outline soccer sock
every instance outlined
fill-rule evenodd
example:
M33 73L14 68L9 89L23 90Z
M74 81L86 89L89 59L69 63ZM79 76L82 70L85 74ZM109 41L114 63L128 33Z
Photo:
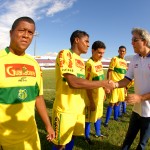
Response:
M101 135L101 130L100 132L101 126L101 119L99 119L94 123L96 135L99 136Z
M72 139L67 145L66 143L65 150L72 150L74 146L74 140Z
M85 137L88 138L89 138L90 134L90 122L86 122L85 125Z
M122 102L123 111L121 112L126 113L126 102Z
M107 108L106 117L105 124L107 124L110 118L112 111L112 106L108 106Z
M54 144L52 147L52 150L58 150L56 146Z
M119 106L120 105L114 105L114 120L117 120L118 118Z
M119 118L122 114L122 103L119 103L118 108L118 116Z

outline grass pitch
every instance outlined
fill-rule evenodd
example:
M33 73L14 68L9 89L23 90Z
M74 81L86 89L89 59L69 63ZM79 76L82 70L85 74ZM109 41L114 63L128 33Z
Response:
M104 139L94 137L95 132L93 124L91 124L91 135L90 137L91 139L94 143L95 144L91 146L89 145L85 142L83 137L78 137L75 139L75 143L74 150L120 150L122 144L125 137L126 132L128 127L129 120L132 110L132 106L130 105L131 106L127 106L127 111L128 115L126 115L119 119L122 121L118 122L114 121L113 118L113 114L111 117L111 121L110 119L108 128L105 128L102 124L101 131L102 133L108 137L102 138ZM44 97L49 115L51 119L51 117L53 102L55 98L55 70L43 70L44 93ZM39 133L41 142L41 149L44 150L51 150L52 148L52 143L47 142L46 139L46 133L44 125L41 120L37 113L35 114ZM134 142L132 145L131 150L135 150L139 140L139 134L134 141ZM104 103L104 114L102 120L103 123L105 121L105 117L106 109L108 105L108 101L106 100ZM134 87L130 88L128 92L131 93L135 92L134 91ZM150 140L149 142L146 149L147 150L149 150L150 148ZM105 70L105 74L106 72L108 70Z

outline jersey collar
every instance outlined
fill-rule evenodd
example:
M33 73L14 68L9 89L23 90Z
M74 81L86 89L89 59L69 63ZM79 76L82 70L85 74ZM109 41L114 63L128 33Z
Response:
M7 54L10 52L9 48L7 47L6 46L5 50Z

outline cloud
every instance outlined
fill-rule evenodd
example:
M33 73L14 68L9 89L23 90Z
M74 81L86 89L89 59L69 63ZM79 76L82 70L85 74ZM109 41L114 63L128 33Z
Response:
M72 6L76 0L54 0L52 5L53 6L49 8L47 12L47 15L53 15L58 12L65 10L71 7L72 7Z
M11 27L12 24L16 18L23 16L28 16L34 19L35 20L39 20L43 18L43 17L52 16L59 12L67 9L71 7L77 0L39 0L29 1L11 0L3 0L1 1L0 10L0 49L5 48L9 43L9 31Z

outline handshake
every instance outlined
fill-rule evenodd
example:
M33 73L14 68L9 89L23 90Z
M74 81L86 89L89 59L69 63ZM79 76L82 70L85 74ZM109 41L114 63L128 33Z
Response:
M113 89L118 88L119 84L118 86L118 82L115 82L111 80L104 80L104 86L103 86L105 89L106 94L107 93L111 93Z

